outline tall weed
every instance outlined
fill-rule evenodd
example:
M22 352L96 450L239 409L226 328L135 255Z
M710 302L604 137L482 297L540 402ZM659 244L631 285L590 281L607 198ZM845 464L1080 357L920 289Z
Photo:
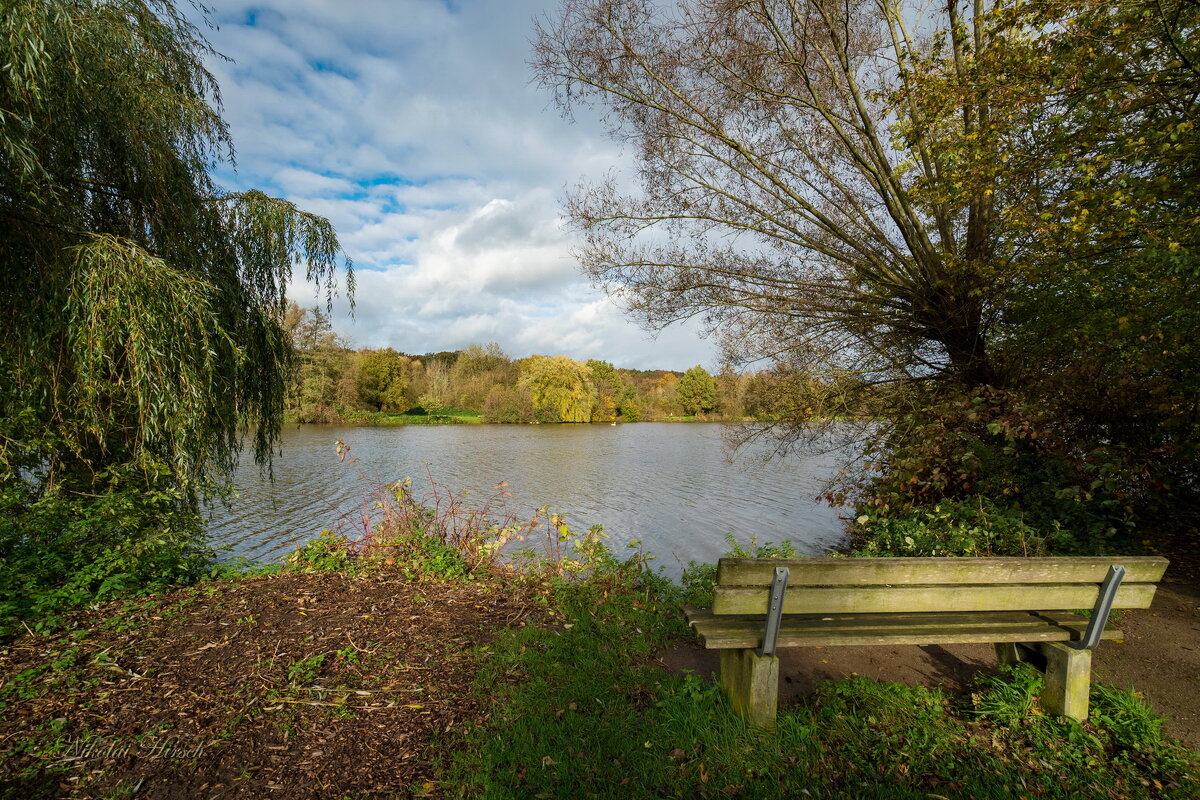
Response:
M683 571L681 578L683 590L682 602L686 605L706 606L711 605L717 572L717 564L699 562L691 560ZM745 547L731 533L727 533L724 538L730 549L725 553L723 557L740 558L796 558L797 553L791 542L787 540L780 543L768 542L759 543L756 536L752 536Z
M338 442L338 459L357 470L368 491L359 510L340 513L336 525L290 555L288 561L294 570L346 569L353 571L368 565L397 565L411 573L461 579L480 573L501 571L526 576L568 578L615 566L617 562L605 545L603 527L598 525L581 534L571 529L565 516L542 506L527 517L515 513L507 505L512 496L503 482L480 502L465 492L457 492L427 476L429 488L418 492L411 477L389 485L368 478L346 444Z

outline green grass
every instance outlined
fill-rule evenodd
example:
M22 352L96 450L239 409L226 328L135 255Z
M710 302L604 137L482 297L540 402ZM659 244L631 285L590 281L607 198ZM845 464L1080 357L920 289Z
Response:
M351 424L382 427L406 425L476 424L483 424L480 410L462 409L446 409L436 415L414 414L394 414L382 412L364 412L352 419Z
M450 798L660 797L665 798L1027 798L1196 797L1197 755L1161 738L1158 718L1133 694L1095 685L1092 721L1086 726L1040 715L1037 700L1042 678L1027 666L983 678L969 698L953 698L935 691L856 678L826 683L804 705L781 712L776 732L751 730L733 715L718 686L695 675L670 676L651 662L653 648L688 635L679 618L677 592L651 576L628 571L559 589L551 602L562 611L563 625L550 630L528 628L507 633L481 654L477 690L492 707L487 724L470 732L466 744L443 768L442 791Z

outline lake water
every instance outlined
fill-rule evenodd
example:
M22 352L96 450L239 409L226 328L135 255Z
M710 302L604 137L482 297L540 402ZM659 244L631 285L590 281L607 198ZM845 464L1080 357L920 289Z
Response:
M495 485L506 481L508 509L525 518L542 505L564 514L574 531L603 523L611 547L619 556L635 538L672 577L691 559L713 561L729 548L723 538L730 533L741 542L791 540L801 554L820 555L839 545L844 535L838 512L815 499L840 464L834 454L778 459L762 464L753 450L739 453L731 462L721 440L721 425L643 423L616 425L469 426L465 425L365 428L306 426L285 429L272 483L251 463L243 464L235 478L239 496L230 507L212 508L209 529L213 542L254 560L275 560L345 518L360 517L372 481L385 485L411 476L416 494L430 489L430 478L452 492L470 491L469 503L481 504L496 494ZM336 441L343 440L358 463L338 462Z

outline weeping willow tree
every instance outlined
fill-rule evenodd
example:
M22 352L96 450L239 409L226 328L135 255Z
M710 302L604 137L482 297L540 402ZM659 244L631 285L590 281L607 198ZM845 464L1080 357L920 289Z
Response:
M135 579L116 562L163 556L150 545L195 534L200 502L227 479L248 437L259 462L267 463L278 432L292 348L281 326L287 284L298 264L331 300L344 264L352 291L352 274L328 221L256 191L224 192L210 176L215 165L233 162L232 142L219 110L219 90L203 59L216 56L202 35L168 0L17 0L0 6L0 365L0 470L5 573L0 584L13 597L110 557L115 566L94 569L91 578L115 586ZM40 552L36 571L21 560Z

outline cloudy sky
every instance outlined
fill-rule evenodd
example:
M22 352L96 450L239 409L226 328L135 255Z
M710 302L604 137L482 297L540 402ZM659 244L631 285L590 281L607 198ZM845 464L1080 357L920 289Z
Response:
M389 346L413 354L496 341L512 356L561 353L580 359L599 358L627 367L684 369L696 363L715 368L716 348L685 326L650 337L578 273L570 236L562 227L560 201L567 187L630 163L618 144L607 139L594 119L563 120L547 93L531 85L528 65L532 19L553 11L557 0L213 0L211 44L233 62L212 61L237 149L237 171L218 175L230 189L260 188L330 218L356 267L358 286L354 318L337 308L334 325L357 346ZM293 298L308 307L315 299L310 287L297 283Z

